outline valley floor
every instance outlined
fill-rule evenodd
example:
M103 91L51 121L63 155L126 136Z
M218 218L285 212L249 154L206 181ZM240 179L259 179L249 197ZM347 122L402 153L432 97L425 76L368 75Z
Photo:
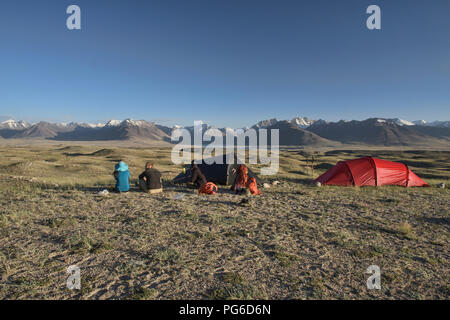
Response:
M431 184L431 188L382 187L378 188L315 187L310 184L311 178L326 170L339 160L366 155L366 151L338 151L316 154L315 172L308 168L304 151L286 150L281 154L279 175L264 178L265 182L280 181L279 185L262 190L262 197L249 197L249 203L240 203L244 196L236 196L223 186L215 196L198 195L197 191L173 185L169 182L181 168L170 165L170 149L148 150L126 148L118 149L103 149L73 146L58 148L52 146L29 148L0 148L0 299L381 299L450 299L449 262L449 213L450 191L435 187L438 182L449 182L450 152L414 151L371 151L375 155L390 160L407 159L412 170ZM99 191L110 185L112 165L120 158L128 162L135 178L146 160L153 160L164 174L165 193L156 195L143 194L135 190L126 194L97 195ZM81 269L81 290L70 290L66 288L67 268L75 264ZM378 265L381 270L381 290L368 290L366 269L371 265Z

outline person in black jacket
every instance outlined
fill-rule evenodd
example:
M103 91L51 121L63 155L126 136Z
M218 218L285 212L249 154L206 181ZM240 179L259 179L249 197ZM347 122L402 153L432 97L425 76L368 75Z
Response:
M140 189L144 191L144 192L153 193L158 193L162 192L161 174L158 170L154 168L153 163L149 162L147 162L145 166L145 171L140 174L139 177L139 183Z
M197 164L194 163L194 161L192 161L191 166L191 182L198 188L199 188L206 184L207 182L206 178L202 172L201 171Z

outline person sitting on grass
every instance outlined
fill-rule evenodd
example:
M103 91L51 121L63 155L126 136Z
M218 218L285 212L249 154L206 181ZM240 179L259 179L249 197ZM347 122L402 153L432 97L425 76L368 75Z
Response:
M114 190L115 191L120 193L121 192L128 192L130 189L130 173L128 169L128 165L124 162L123 161L119 161L115 166L115 171L113 172L114 178L115 176L116 184Z
M207 183L206 177L204 175L201 171L197 164L192 161L191 166L191 183L197 188L199 188L203 186Z
M245 192L244 188L246 188L248 183L248 171L247 167L243 164L240 164L237 169L238 170L234 169L232 170L232 174L236 175L236 176L232 189L236 194L241 194Z
M139 186L142 191L147 192L152 194L157 193L159 193L163 191L162 187L161 178L161 174L158 170L154 168L153 163L149 162L148 161L145 165L145 171L140 174L139 177Z
M201 171L197 164L196 164L192 160L191 167L191 182L194 186L198 188L200 194L208 194L213 195L217 193L218 189L216 185L212 182L208 182L206 178L202 172Z

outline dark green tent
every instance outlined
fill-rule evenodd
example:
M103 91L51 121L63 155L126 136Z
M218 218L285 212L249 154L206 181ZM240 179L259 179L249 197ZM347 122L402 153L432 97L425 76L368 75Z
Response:
M226 164L226 155L223 155L221 160L220 157L207 159L207 161L203 160L203 161L197 165L205 176L208 182L212 182L216 184L225 185L233 185L236 175L233 175L232 170L236 168L240 165L237 162L236 156L234 156L234 164ZM173 183L186 183L190 182L191 177L190 168L190 164L186 169L186 170L173 179ZM249 177L253 177L257 180L257 184L262 183L255 173L248 169L248 173Z

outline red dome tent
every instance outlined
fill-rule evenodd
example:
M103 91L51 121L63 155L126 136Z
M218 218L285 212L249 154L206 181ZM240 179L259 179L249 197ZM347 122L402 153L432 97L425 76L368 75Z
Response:
M388 161L370 157L338 162L335 166L314 180L325 185L352 186L372 186L395 185L407 187L419 186L422 187L428 187L429 185L412 172L405 164L401 163Z

